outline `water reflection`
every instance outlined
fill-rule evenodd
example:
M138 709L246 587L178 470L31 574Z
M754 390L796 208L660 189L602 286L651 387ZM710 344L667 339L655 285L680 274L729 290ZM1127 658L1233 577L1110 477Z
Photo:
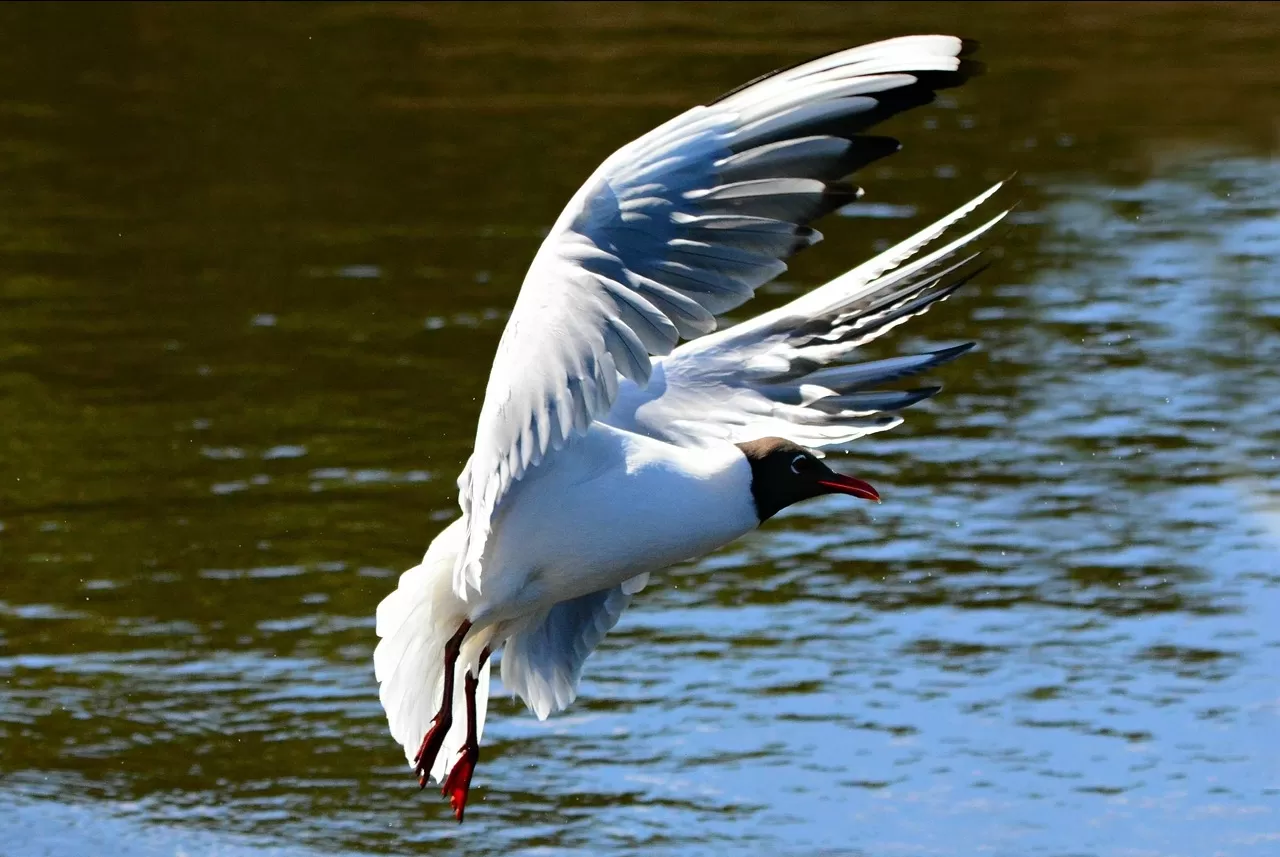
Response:
M1276 842L1280 536L1280 168L1273 158L1275 92L1267 6L1126 8L1127 25L1095 7L990 7L989 77L894 128L908 148L867 177L868 201L822 227L829 239L757 301L761 309L807 289L1018 167L1026 201L1001 266L884 352L977 336L983 349L940 374L948 390L867 446L856 466L889 500L871 513L831 500L789 510L768 528L648 590L591 662L581 700L568 714L541 724L498 693L466 829L443 822L446 808L418 794L385 730L370 670L373 607L454 510L452 480L467 452L489 358L527 259L572 188L611 147L683 106L799 54L886 34L880 6L741 7L733 21L682 5L508 10L499 22L460 6L255 8L239 17L212 7L5 8L0 82L0 613L0 833L20 856L70 853L61 826L141 854L402 853L455 841L468 852L605 851L921 854L1267 854ZM897 29L939 29L960 14L927 4L896 7Z

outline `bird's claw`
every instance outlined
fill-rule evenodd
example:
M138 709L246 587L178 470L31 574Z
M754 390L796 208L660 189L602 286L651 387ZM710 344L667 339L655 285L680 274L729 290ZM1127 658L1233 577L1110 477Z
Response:
M432 768L443 744L445 738L451 727L451 718L443 716L443 712L433 718L431 727L424 737L418 753L414 759L414 772L418 775L419 788L424 788L429 777Z
M478 747L463 747L459 758L445 780L442 789L442 795L448 796L455 815L459 823L462 823L471 780L478 758Z

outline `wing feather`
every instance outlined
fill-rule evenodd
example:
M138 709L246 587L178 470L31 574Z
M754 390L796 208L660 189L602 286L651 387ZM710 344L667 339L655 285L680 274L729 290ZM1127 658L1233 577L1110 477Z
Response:
M512 636L507 642L502 656L501 674L504 688L522 698L540 720L569 706L576 697L583 666L587 658L615 625L635 594L643 590L648 581L648 574L642 574L610 589L595 592L557 604L543 618Z
M814 448L839 447L869 433L892 428L902 421L896 413L938 392L937 385L900 391L876 388L940 366L972 348L972 342L930 352L856 363L858 347L883 335L953 294L984 268L992 230L1008 215L1007 206L983 217L976 227L968 225L996 196L1003 182L855 269L781 307L685 345L654 361L653 375L661 380L643 388L625 381L620 396L604 421L615 427L685 446L714 441L742 442L773 434ZM945 240L949 232L963 230L957 238Z

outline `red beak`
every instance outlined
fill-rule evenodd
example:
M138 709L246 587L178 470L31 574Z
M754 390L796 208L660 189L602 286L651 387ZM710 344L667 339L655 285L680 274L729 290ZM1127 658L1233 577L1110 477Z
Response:
M830 479L820 480L818 484L826 488L831 492L840 493L875 501L881 502L880 496L874 487L865 481L841 474L833 473Z

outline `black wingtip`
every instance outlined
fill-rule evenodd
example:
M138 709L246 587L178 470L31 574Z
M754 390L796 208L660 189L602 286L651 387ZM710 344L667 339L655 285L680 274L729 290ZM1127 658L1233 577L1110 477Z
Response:
M901 142L892 137L856 134L845 138L849 147L821 173L812 176L830 182L846 178L864 169L872 163L894 154L903 148Z
M809 219L815 221L839 209L856 201L862 197L863 191L860 187L845 181L827 182L814 216Z
M878 135L859 135L852 138L847 138L852 145L860 148L859 155L861 159L867 163L894 154L903 148L902 143L894 137Z
M798 226L794 234L794 241L786 257L787 259L801 251L818 243L822 240L823 236L819 231L811 227L805 226Z
M904 408L909 407L933 396L940 392L944 387L940 384L936 384L905 391L910 397L902 407Z
M960 82L984 75L987 70L986 64L979 60L973 59L973 55L981 49L981 43L975 39L960 37L961 47L957 55L959 66L957 72Z
M974 341L969 342L932 352L937 360L933 365L938 366L955 359L973 349L978 343Z

